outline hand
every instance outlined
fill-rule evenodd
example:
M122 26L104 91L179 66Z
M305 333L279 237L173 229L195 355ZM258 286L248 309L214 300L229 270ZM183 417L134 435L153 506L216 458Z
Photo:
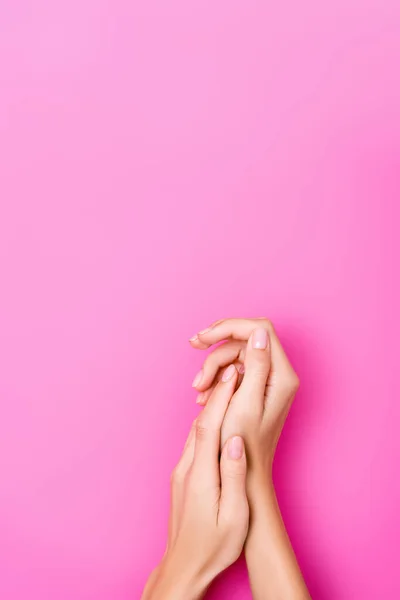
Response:
M216 343L227 340L207 356L202 371L195 377L194 386L201 392L200 403L207 405L220 376L222 367L229 362L235 363L243 376L228 408L221 434L222 443L234 432L241 435L245 441L248 461L247 493L251 516L251 523L245 545L245 553L254 600L273 600L283 598L287 600L304 600L310 598L281 516L272 481L272 465L276 447L287 415L299 384L298 378L285 354L271 323L265 319L229 319L214 323L210 328L199 333L190 340L194 348L205 349Z
M194 348L205 349L221 341L226 341L207 356L201 372L195 377L194 386L200 392L199 403L206 404L221 375L224 365L234 362L241 373L239 385L227 412L222 431L222 444L233 432L242 434L245 440L251 469L255 463L268 468L272 467L275 449L287 415L299 385L299 380L289 361L269 320L262 319L230 319L218 321L192 338L190 342Z
M246 458L243 440L240 436L233 436L225 443L219 461L219 455L222 424L237 383L238 372L232 364L226 370L210 396L206 407L193 425L181 458L172 475L171 490L172 494L168 541L166 553L160 565L151 577L143 597L150 600L189 599L201 598L212 580L222 571L234 562L241 554L248 529L249 510L246 494Z

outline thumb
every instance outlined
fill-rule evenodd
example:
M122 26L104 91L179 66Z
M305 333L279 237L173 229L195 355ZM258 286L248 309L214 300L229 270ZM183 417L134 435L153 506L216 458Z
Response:
M234 436L227 441L222 450L220 463L221 481L221 492L219 512L220 518L226 522L234 524L242 521L244 527L247 527L249 511L246 490L246 477L247 467L244 443L243 439L239 436Z

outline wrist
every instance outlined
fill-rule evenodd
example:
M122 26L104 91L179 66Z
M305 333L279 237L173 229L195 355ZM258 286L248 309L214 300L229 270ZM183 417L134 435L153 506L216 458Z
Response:
M268 489L273 488L272 468L273 464L273 457L265 454L259 450L256 452L249 452L249 456L247 476L248 486L248 492L252 493L253 490L258 492L262 489Z
M275 491L272 474L272 465L266 465L265 461L254 461L251 468L248 473L247 482L247 494L251 515L251 524L246 544L253 537L254 533L257 528L266 529L270 530L276 521L280 519L280 513Z
M202 598L208 586L203 582L199 572L192 565L185 562L170 554L167 554L160 565L152 594L149 600L198 600Z

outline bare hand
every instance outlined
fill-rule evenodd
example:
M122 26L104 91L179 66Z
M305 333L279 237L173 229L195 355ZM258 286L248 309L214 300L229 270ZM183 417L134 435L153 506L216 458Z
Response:
M172 499L167 550L162 563L152 575L143 598L156 600L200 598L214 578L237 559L242 551L248 529L249 511L246 493L246 455L242 438L233 434L223 446L220 460L221 428L238 379L237 369L231 365L214 388L206 407L194 423L181 458L173 473L171 485Z

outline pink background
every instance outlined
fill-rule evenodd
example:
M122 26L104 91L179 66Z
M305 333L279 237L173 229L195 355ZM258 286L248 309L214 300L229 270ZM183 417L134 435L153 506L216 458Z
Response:
M266 314L274 321L303 384L281 441L276 464L276 482L284 516L314 599L394 599L400 597L398 561L400 487L397 475L400 455L398 379L399 298L400 86L400 3L395 0L286 1L78 0L2 1L0 8L0 411L0 595L3 600L137 600L148 574L164 549L168 508L169 478L196 410L191 381L203 358L188 346L188 337L217 317ZM244 564L237 565L216 584L210 598L250 599Z

